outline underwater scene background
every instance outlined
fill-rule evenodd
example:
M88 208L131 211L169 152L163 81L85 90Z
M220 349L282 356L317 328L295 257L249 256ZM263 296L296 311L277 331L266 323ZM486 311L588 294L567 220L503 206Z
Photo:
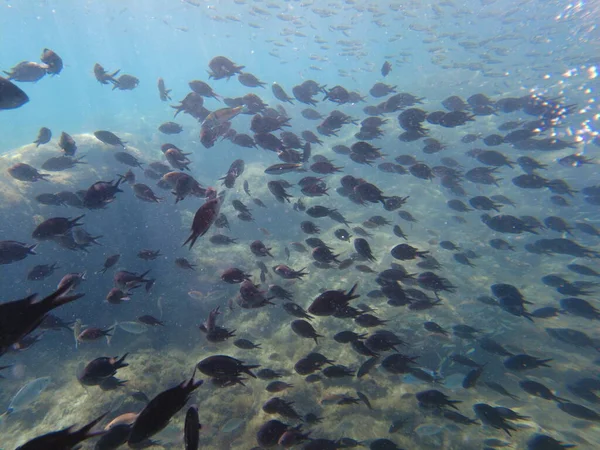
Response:
M0 410L0 449L116 448L217 449L300 448L312 450L361 447L373 449L594 449L600 446L599 236L598 120L599 3L527 0L413 1L54 1L4 1L0 6L0 196Z

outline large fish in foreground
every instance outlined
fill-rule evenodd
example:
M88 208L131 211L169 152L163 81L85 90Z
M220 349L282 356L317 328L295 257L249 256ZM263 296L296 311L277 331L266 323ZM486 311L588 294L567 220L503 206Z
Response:
M18 108L22 106L29 101L27 94L9 80L3 77L0 77L0 109L4 110L9 109L14 109Z
M133 447L151 437L165 428L173 416L184 407L190 396L193 391L203 384L203 380L194 380L195 371L191 378L172 388L165 390L152 399L140 413L133 425L131 431L128 441L129 446Z
M184 438L185 450L198 450L199 446L199 432L202 427L199 421L199 418L197 406L193 405L188 408L186 415L184 427Z
M103 435L107 431L99 431L91 432L90 430L107 415L103 414L78 430L73 431L73 426L68 427L55 432L51 432L35 438L18 447L17 450L64 450L71 449L82 442L93 437Z
M59 306L66 304L81 298L84 294L78 294L70 296L62 296L71 289L72 283L68 283L38 302L35 302L36 294L31 295L22 299L0 304L0 356L6 352L11 346L19 341L33 331L41 324L47 313Z

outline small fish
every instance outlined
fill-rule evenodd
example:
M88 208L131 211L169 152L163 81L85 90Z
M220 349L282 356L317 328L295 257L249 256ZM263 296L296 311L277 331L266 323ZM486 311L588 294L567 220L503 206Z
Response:
M142 323L134 321L127 321L123 322L118 322L117 325L120 329L132 334L142 334L148 331L148 326Z
M150 402L150 400L146 394L144 392L140 391L135 391L130 394L132 398L133 398L138 401L148 403Z
M188 296L193 299L196 300L202 300L205 296L205 294L203 292L194 290L190 290L188 293Z
M357 397L367 406L369 410L373 410L373 408L368 398L364 393L357 391L356 390Z
M343 394L327 394L321 399L320 404L325 406L338 404L338 402L346 398L347 397Z
M390 426L388 433L392 434L397 432L409 421L406 419L397 419L399 420L394 420Z
M129 425L133 424L139 415L135 413L125 413L118 416L107 424L104 429L109 430L116 426L123 425Z
M221 429L222 434L223 433L231 433L233 432L242 426L244 422L244 419L240 418L231 418L225 423Z
M78 336L81 334L83 325L81 319L76 319L73 328L74 337L75 341L75 346L77 350L78 348L79 341Z
M360 367L357 372L357 378L361 378L372 370L378 362L379 358L375 357L371 357L371 358L364 362Z

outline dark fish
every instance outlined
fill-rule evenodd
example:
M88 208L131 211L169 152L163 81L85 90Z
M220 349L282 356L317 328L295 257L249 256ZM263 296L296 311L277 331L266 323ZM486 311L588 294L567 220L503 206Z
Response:
M204 235L215 221L219 215L220 209L222 202L221 198L217 197L205 202L197 211L194 217L191 229L191 233L190 235L183 245L184 247L189 241L190 245L189 248L192 248L198 238Z
M447 410L442 412L443 416L443 417L456 423L467 425L477 424L479 423L475 420L471 419L455 411L451 411Z
M25 259L29 255L36 255L35 251L34 251L38 244L28 245L22 242L14 241L6 240L8 241L0 241L0 265L9 264Z
M314 339L316 344L318 345L318 338L323 336L317 333L313 326L307 321L302 319L297 319L299 320L295 320L291 323L291 327L294 332L301 337Z
M157 85L159 92L159 96L162 102L163 101L167 101L171 100L170 94L171 90L166 88L164 80L161 76L158 79Z
M482 403L477 403L473 407L475 414L483 424L490 426L497 429L502 429L510 436L512 431L516 431L516 429L511 425L507 421L496 409L489 405Z
M103 414L78 430L73 430L74 426L70 426L61 430L48 433L33 439L19 446L17 450L70 449L77 447L82 442L91 438L103 435L108 432L104 431L105 430L92 432L91 429L107 415Z
M35 62L23 61L11 68L10 72L4 71L8 76L8 79L20 82L37 82L46 75L48 67L46 64L40 64Z
M134 76L127 74L121 74L118 79L115 79L116 83L113 83L113 89L126 90L132 90L137 87L139 83L139 79ZM113 76L117 74L115 73Z
M287 383L282 381L273 381L267 385L266 390L271 393L274 393L281 392L288 389L293 387L293 385Z
M595 340L591 338L585 333L579 330L567 328L546 328L546 331L550 336L563 342L578 347L583 348L590 347L600 352L600 348Z
M151 401L150 400L146 394L144 392L140 391L135 391L131 393L131 397L140 402L148 403Z
M354 294L357 286L356 283L347 293L342 290L328 290L319 295L311 304L308 309L308 313L318 316L328 316L332 315L337 311L347 306L349 301L360 296Z
M557 317L561 312L558 308L552 307L543 307L535 310L531 312L531 316L535 318L540 318L544 319L548 318Z
M530 438L527 442L527 450L560 450L575 447L575 445L570 444L566 444L551 437L546 435L540 434L536 434Z
M58 143L58 146L62 149L66 156L74 156L76 152L77 148L76 142L69 134L63 131L60 136Z
M567 400L563 398L557 396L548 388L542 384L538 382L531 380L521 380L518 385L526 392L531 395L542 398L548 400L552 400L558 402L566 402Z
M490 338L486 337L482 337L478 342L481 348L487 352L501 356L512 356L513 354L505 349L503 346Z
M22 106L29 101L27 94L14 84L8 79L0 77L0 110L16 109Z
M444 335L448 335L448 332L441 327L441 326L434 322L425 322L424 324L424 328L428 331L439 334Z
M150 315L142 315L144 316L139 316L137 320L142 323L152 326L165 326L164 322Z
M228 378L235 377L243 373L247 374L256 379L256 375L250 370L261 366L257 365L244 365L244 362L225 355L214 355L201 360L197 366L198 370L208 376L215 378Z
M463 380L462 387L466 389L468 389L476 386L477 381L483 372L483 366L475 369L473 369L467 374Z
M41 173L36 169L28 164L22 163L16 163L7 169L10 176L20 181L33 182L37 182L38 180L49 181L45 179L51 175Z
M369 410L373 410L373 408L369 400L365 394L361 392L357 391L356 390L357 397L367 406Z
M39 131L35 141L36 147L40 147L39 146L47 143L51 140L52 134L50 129L46 127L42 127Z
M305 170L301 164L289 163L282 163L280 164L276 164L268 167L264 172L270 175L279 175L294 172L304 172Z
M514 400L518 400L519 398L515 395L512 394L506 390L503 386L498 383L494 382L487 381L483 383L489 387L489 388L502 395L513 399Z
M376 261L376 259L373 255L369 243L365 239L361 238L356 238L354 241L354 247L358 254L362 256L370 261Z
M129 366L129 364L123 362L128 355L127 353L120 358L118 357L103 357L97 358L88 363L77 375L77 379L84 385L89 386L100 385L102 382L116 374L118 369Z
M184 440L185 450L198 450L199 446L199 437L201 426L199 418L198 410L196 406L191 406L187 409L184 426Z
M335 378L350 377L354 376L354 371L345 366L341 365L332 365L325 368L322 372L325 377L330 378Z
M481 217L481 221L491 229L498 232L516 234L520 234L524 232L528 232L534 234L538 234L534 227L521 219L511 215L501 215L491 216L487 214L483 214Z
M192 263L185 258L176 258L174 262L177 267L184 269L191 270L195 270L196 265Z
M283 374L277 371L270 369L266 368L258 371L256 375L257 375L257 378L264 380L270 380L278 378L282 378Z
M415 394L419 404L425 407L430 408L442 409L446 407L450 407L457 410L459 409L454 404L459 403L462 401L450 400L448 396L437 390L428 390L426 391L422 391Z
M294 316L297 317L306 319L311 320L314 318L308 314L307 313L301 306L295 303L291 302L283 303L283 307L285 311L289 314Z
M68 296L64 295L71 290L73 283L71 282L62 286L50 295L35 303L36 294L31 295L22 299L8 302L0 303L0 356L4 353L14 344L20 341L26 336L35 330L42 322L47 313L60 306L74 301L82 297L85 294L79 294Z
M277 446L279 440L284 433L289 430L289 425L281 422L277 420L271 420L261 425L256 435L257 444L264 448L269 448Z
M63 63L62 58L53 51L45 47L40 57L41 62L47 65L46 70L47 74L54 76L60 74L63 68Z
M357 378L361 378L366 375L376 366L379 361L379 357L371 357L360 366L356 373Z
M99 63L96 63L93 69L95 77L99 83L106 85L110 82L114 85L118 84L118 80L114 78L121 70L117 70L111 74L106 71Z
M161 133L163 133L169 135L178 134L182 132L183 128L178 124L174 122L166 122L162 124L158 128Z
M559 409L568 414L572 416L580 419L592 421L596 422L600 422L600 414L582 405L577 404L568 402L559 402L557 405Z
M37 265L28 272L27 279L31 281L35 281L42 280L52 275L57 268L59 268L56 263L49 265Z
M164 199L161 197L157 197L150 187L145 184L141 183L136 183L132 185L132 187L135 196L141 200L150 203L159 203Z
M384 77L388 75L392 70L392 66L390 62L389 61L385 61L381 68L381 73Z
M391 434L395 433L399 431L407 424L408 420L406 419L397 419L399 420L394 420L390 426L388 432Z
M275 97L276 98L281 101L293 104L293 99L290 97L288 95L280 85L276 83L272 83L272 92Z
M578 264L570 264L566 267L573 272L586 276L600 277L600 273L590 267Z
M126 143L113 133L109 131L103 130L98 131L94 132L94 136L99 140L104 143L108 145L117 146L124 148Z
M246 339L239 339L235 341L234 340L234 345L239 348L244 349L257 349L261 348L260 344L255 344L252 342Z
M507 358L504 361L504 365L507 369L517 371L529 370L534 369L540 367L550 367L547 363L553 360L551 359L541 359L525 354L518 354Z
M194 373L190 379L172 388L165 390L152 399L139 414L132 426L130 435L128 439L128 445L133 446L142 442L159 432L167 426L171 419L177 412L183 408L189 399L192 392L202 384L203 380L194 381Z

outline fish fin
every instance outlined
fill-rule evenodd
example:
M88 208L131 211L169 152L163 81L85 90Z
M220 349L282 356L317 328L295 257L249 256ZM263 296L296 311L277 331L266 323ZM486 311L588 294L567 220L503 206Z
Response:
M115 322L111 328L112 330L112 334L108 334L104 337L106 337L107 345L110 346L111 344L111 342L114 337L118 325L118 321L116 319Z

